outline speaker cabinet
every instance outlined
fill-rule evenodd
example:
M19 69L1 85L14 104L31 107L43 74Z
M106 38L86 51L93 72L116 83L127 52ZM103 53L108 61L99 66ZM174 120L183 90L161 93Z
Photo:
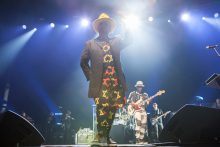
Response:
M122 124L118 125L112 125L111 132L110 130L110 135L114 141L115 141L120 144L124 144L127 143L125 136L125 125L120 125Z
M6 111L0 115L0 146L37 146L41 145L44 141L44 138L38 130L30 123L24 118L21 116L12 111Z
M185 105L171 118L162 131L158 139L162 142L167 142L186 143L220 143L220 109L210 108L201 106L189 105Z

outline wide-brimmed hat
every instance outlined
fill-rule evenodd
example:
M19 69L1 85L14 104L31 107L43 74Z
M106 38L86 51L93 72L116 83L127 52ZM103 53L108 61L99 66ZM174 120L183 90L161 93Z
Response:
M135 87L144 87L143 81L137 81Z
M111 27L110 32L113 32L115 28L115 21L111 18L110 18L108 14L104 13L101 13L98 18L99 19L94 20L93 23L93 30L94 28L95 32L98 32L98 26L100 23L101 22L105 21L109 23Z

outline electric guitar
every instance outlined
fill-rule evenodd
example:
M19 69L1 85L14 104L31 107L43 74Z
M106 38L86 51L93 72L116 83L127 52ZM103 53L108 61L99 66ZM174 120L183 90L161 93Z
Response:
M148 103L156 97L161 95L165 93L165 90L161 90L159 91L154 95L150 97L145 100L142 99L146 98L142 96L142 98L141 98L136 102L134 103L133 101L132 103L128 105L128 113L130 116L134 114L135 111L142 109L142 107L140 106L142 106L146 103Z
M167 111L167 112L157 117L153 118L151 118L151 124L154 125L156 124L161 117L165 116L171 112L172 111Z

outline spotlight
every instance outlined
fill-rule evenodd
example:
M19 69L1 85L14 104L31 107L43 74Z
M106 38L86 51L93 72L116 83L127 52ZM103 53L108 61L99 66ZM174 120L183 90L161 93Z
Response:
M188 21L190 17L191 16L187 13L183 13L181 16L181 20L186 21Z
M24 30L28 28L27 27L26 25L22 25L22 27Z
M53 29L55 26L55 24L54 23L50 23L50 25Z
M141 23L140 18L134 15L130 15L123 18L125 19L122 20L124 23L126 27L127 28L131 30L135 30L139 27Z
M196 100L199 101L203 101L205 99L201 96L196 96Z
M214 18L218 18L219 17L219 13L215 13L214 16Z
M66 30L68 27L69 29L69 25L65 25Z
M37 31L37 28L34 28L34 31Z
M172 20L168 19L168 23L171 23L171 21Z
M83 27L87 27L89 25L89 21L88 20L84 18L84 19L81 20L81 24Z
M148 21L152 22L154 19L153 17L150 17L149 16Z
M202 20L206 20L206 17L202 17Z

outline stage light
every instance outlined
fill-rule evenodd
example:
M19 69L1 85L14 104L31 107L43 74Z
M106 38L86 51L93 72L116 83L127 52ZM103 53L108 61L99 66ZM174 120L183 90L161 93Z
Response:
M206 20L206 17L202 17L202 20Z
M55 24L54 23L50 23L50 25L53 29L55 26Z
M187 13L183 13L181 16L181 20L186 21L188 21L190 19L190 15Z
M22 27L24 30L28 28L27 27L26 25L22 25Z
M81 24L83 27L87 27L89 25L89 21L88 20L84 18L84 19L81 20Z
M37 31L37 28L32 29L35 31Z
M1 58L0 67L0 75L4 73L13 62L16 57L26 44L28 42L35 32L35 30L33 29L11 40L5 44L6 45L1 46L0 51L0 60Z
M219 17L219 13L215 13L214 16L214 18L218 18Z
M201 96L196 96L196 100L199 101L203 101L205 99Z
M217 18L213 18L207 17L204 21L211 25L215 27L219 30L220 30L220 21L219 17Z
M150 17L149 16L148 21L152 22L154 19L153 17Z
M64 114L62 112L58 112L53 114L56 116L62 116Z
M126 27L127 28L131 30L133 30L137 29L140 25L141 23L140 18L136 17L138 16L133 15L129 15L129 16L124 17L124 19L122 20L124 23Z
M168 23L171 23L171 21L172 20L168 19Z
M68 29L69 27L69 25L65 25L65 28Z

